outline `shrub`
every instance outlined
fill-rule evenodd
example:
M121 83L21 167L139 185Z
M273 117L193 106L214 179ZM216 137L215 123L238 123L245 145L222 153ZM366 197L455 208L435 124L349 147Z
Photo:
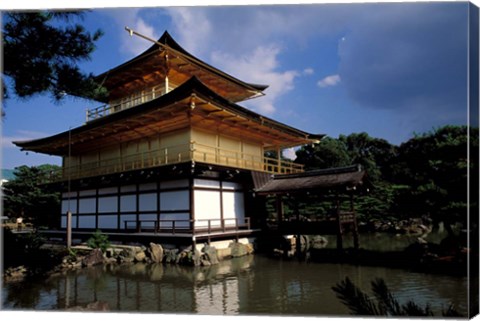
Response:
M87 241L87 245L93 249L99 248L103 251L101 252L105 252L108 247L110 247L110 243L107 235L103 234L100 230L96 230L92 235Z

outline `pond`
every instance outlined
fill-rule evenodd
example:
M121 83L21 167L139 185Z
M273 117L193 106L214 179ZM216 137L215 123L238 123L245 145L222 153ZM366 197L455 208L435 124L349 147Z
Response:
M2 289L2 310L29 310L58 311L99 301L106 303L110 312L185 313L189 314L218 315L327 316L344 316L349 314L348 310L336 297L330 288L347 276L358 286L370 293L370 282L376 278L383 278L400 303L412 299L422 306L429 303L436 316L440 316L442 310L452 304L464 315L467 311L467 278L410 272L405 270L380 267L370 267L339 264L324 264L277 260L257 255L252 255L221 262L217 265L209 267L192 267L156 264L138 264L92 267L34 282L18 284L6 284Z

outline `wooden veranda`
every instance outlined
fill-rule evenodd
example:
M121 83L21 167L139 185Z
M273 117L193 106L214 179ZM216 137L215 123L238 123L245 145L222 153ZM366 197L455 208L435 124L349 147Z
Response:
M345 231L351 229L353 236L354 246L357 250L360 244L359 239L357 220L354 203L354 195L361 191L368 190L365 185L367 174L359 165L347 167L316 170L301 173L269 176L259 173L253 174L256 195L275 197L275 203L276 219L268 222L268 227L277 231L283 235L292 234L297 236L304 235L337 235L337 248L342 251ZM305 217L299 209L299 203L306 200L308 195L324 195L331 194L335 195L333 215L320 219ZM284 211L284 202L287 198L293 205L293 217L285 218ZM342 204L346 198L349 203L347 211ZM296 241L297 248L301 243Z

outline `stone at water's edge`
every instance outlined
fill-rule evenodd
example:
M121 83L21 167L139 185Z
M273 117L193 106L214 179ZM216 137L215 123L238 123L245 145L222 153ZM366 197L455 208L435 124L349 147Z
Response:
M214 265L219 263L219 260L218 260L216 248L207 244L204 244L206 245L202 248L202 252L203 252L206 259L207 260L202 260L202 265L203 263L203 261L207 261L211 264L208 265Z
M140 251L136 253L135 254L134 258L136 262L143 262L145 260L146 256L144 251Z
M163 260L164 252L163 248L160 244L150 243L150 246L149 251L150 257L154 263L161 263Z
M104 262L104 258L103 253L101 250L102 249L93 249L88 255L83 258L82 262L82 266L86 266L87 267L96 265L101 264Z
M231 247L231 253L232 257L240 257L249 254L250 249L244 244L236 242L233 242L228 246Z

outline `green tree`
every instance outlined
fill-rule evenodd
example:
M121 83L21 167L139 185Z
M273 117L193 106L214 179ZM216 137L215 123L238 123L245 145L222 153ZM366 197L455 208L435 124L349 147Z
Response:
M8 98L11 91L21 98L28 98L37 94L50 93L55 101L59 101L67 94L77 97L92 99L100 99L105 96L105 90L95 83L92 74L86 74L80 70L78 63L88 60L95 49L95 42L101 37L102 33L99 29L92 34L79 24L71 21L82 17L83 12L50 11L30 12L7 12L2 15L3 20L2 29L3 60L2 83L4 91L3 99Z
M368 173L370 180L375 182L390 177L390 165L396 154L396 147L385 140L371 137L367 133L363 132L361 133L353 133L347 136L341 135L340 134L339 139L345 146L350 159L351 164L360 164Z
M312 145L305 145L296 152L297 157L295 161L301 164L304 164L307 170L318 169L347 166L352 164L351 158L349 156L345 144L341 141L335 138L325 137L318 144Z
M409 186L401 196L403 206L400 210L410 213L414 216L430 215L436 222L443 221L447 229L451 233L450 224L457 222L466 223L468 202L467 197L468 168L473 173L478 172L478 128L472 129L469 136L467 126L445 126L433 131L417 136L402 144L399 148L398 158L392 168L394 182ZM473 186L472 197L471 202L478 202L478 186ZM472 153L468 154L469 138Z
M59 166L46 164L35 167L22 166L18 167L14 170L15 179L9 181L3 185L4 201L4 213L10 217L21 217L32 220L38 226L52 226L52 224L59 223L57 218L60 211L60 193L55 190L50 183L54 180L60 168Z

